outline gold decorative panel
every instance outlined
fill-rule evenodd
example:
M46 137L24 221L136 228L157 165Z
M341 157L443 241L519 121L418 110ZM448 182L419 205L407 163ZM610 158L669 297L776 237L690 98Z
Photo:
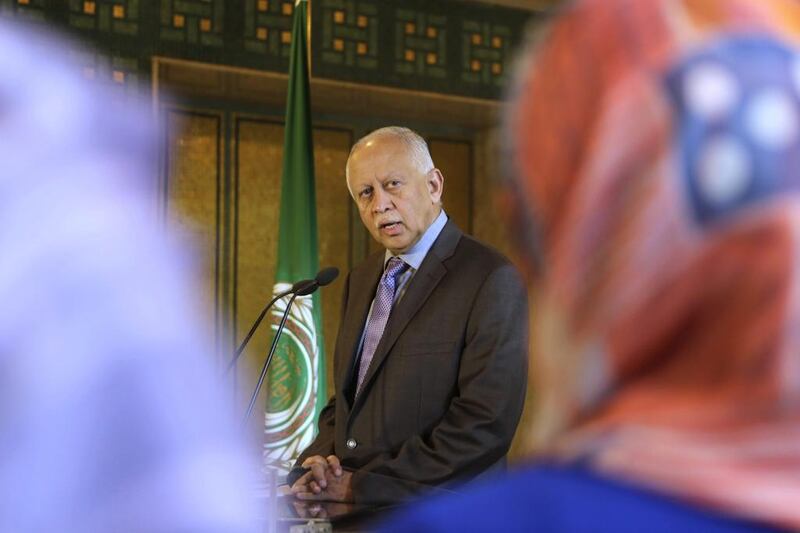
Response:
M473 236L495 247L512 259L513 248L506 227L506 222L502 217L496 201L496 192L497 188L496 179L497 174L503 167L500 160L501 155L500 136L498 129L480 131L476 136L476 167L474 189Z
M217 288L218 206L218 198L220 181L219 168L220 120L219 116L173 110L166 114L169 137L167 148L168 173L165 182L166 218L168 226L182 234L194 248L195 256L201 258L204 275L204 284L208 289L200 298L205 306L205 314L210 328L216 327L215 312Z
M254 119L238 118L235 125L237 202L236 233L234 250L236 267L235 284L235 345L240 343L267 302L272 298L276 262L280 195L280 179L284 129L283 124ZM238 368L238 397L246 402L254 387L270 345L272 337L266 317L256 334L249 343Z
M314 146L317 202L317 213L319 233L319 263L321 267L336 266L340 271L340 277L329 286L321 289L327 372L329 394L333 394L333 354L340 316L344 280L349 269L350 230L349 225L349 205L350 199L345 180L345 165L352 142L352 132L341 129L314 128L313 137Z
M448 215L464 232L471 233L472 229L471 217L472 205L472 147L468 142L434 139L429 141L429 147L434 163L441 171L445 178L444 182L443 205Z
M271 297L275 273L280 201L280 188L284 127L279 123L255 119L240 118L237 122L236 135L238 198L238 227L235 250L237 264L236 275L236 343L240 342L265 304ZM341 270L340 278L321 291L323 328L329 391L332 391L332 360L341 303L342 282L349 268L349 251L348 196L344 178L344 168L351 143L351 133L346 130L316 128L314 134L319 253L320 267L335 266ZM271 341L271 335L264 324L250 343L243 357L239 378L240 396L253 389Z

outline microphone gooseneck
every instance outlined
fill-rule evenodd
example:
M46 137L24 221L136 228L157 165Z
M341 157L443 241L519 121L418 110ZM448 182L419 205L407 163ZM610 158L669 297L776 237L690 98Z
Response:
M327 285L333 281L338 276L339 270L335 267L327 267L318 273L314 280L306 280L295 284L296 290L293 292L298 296L304 296L309 295L316 291L319 287Z
M274 296L263 309L257 318L246 336L234 354L225 371L225 376L232 370L242 353L244 349L253 335L268 311L277 300L291 293L291 288L290 290L284 291Z
M234 368L244 349L253 335L268 311L274 304L279 299L292 294L292 299L287 307L287 311L295 297L309 295L316 291L319 287L327 285L333 281L339 274L339 269L335 267L326 267L319 271L314 279L307 279L295 282L291 288L276 295L272 299L261 312L243 341L236 351L225 371L226 375ZM279 328L279 333L283 329Z
M296 284L295 285L293 292L296 296L304 296L313 292L318 286L317 280L312 279L304 280Z
M290 294L296 294L299 290L304 289L310 284L315 283L317 279L306 279L294 283L289 291Z
M244 427L251 414L276 349L279 338L283 331L291 308L296 298L300 296L305 296L313 293L320 287L330 284L340 274L337 267L328 267L321 270L314 279L298 281L288 290L276 296L267 306L259 317L229 366L229 371L239 357L245 346L268 309L280 298L291 294L274 336L256 386L251 397L247 410L242 420L242 427Z
M292 305L298 294L293 294L290 299L282 316L281 321L273 338L268 355L265 361L256 386L251 397L247 410L242 420L242 427L244 427L252 411L259 393L262 387L263 382L277 346L278 340L282 332Z

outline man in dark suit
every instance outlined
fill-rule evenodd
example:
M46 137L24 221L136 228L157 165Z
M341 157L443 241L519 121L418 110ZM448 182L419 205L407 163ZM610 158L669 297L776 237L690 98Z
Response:
M297 498L376 503L395 503L431 487L449 487L504 468L506 455L519 420L525 396L527 368L527 303L525 288L515 268L502 255L461 232L440 207L444 178L434 166L425 142L419 135L405 128L391 127L374 131L353 145L346 169L348 187L368 231L387 249L366 259L349 274L344 290L343 311L334 357L336 392L320 415L318 437L303 453L288 479Z

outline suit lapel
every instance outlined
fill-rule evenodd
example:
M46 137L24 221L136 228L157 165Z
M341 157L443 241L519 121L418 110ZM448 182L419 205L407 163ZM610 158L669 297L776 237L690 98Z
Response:
M346 336L342 344L344 360L344 364L340 365L340 374L335 381L343 392L349 390L354 373L354 366L356 353L368 312L376 291L377 285L383 270L383 252L373 255L362 265L351 272L351 289L348 298L352 300L352 304L348 304L351 310L345 314L347 321L342 331ZM349 394L343 394L347 398Z
M372 380L381 367L384 360L395 343L410 321L415 315L448 271L442 262L452 255L463 233L449 219L442 231L410 282L405 294L392 311L380 342L377 347L362 387L366 393ZM362 398L366 394L359 394L356 403Z

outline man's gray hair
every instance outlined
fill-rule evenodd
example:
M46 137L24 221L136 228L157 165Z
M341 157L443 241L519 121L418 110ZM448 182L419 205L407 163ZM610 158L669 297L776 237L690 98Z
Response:
M346 174L349 173L349 161L353 154L366 143L374 138L388 136L395 137L401 140L406 144L409 154L415 165L422 174L426 174L435 168L428 146L424 138L414 131L408 128L399 126L388 126L372 131L357 141L351 149L346 166Z

